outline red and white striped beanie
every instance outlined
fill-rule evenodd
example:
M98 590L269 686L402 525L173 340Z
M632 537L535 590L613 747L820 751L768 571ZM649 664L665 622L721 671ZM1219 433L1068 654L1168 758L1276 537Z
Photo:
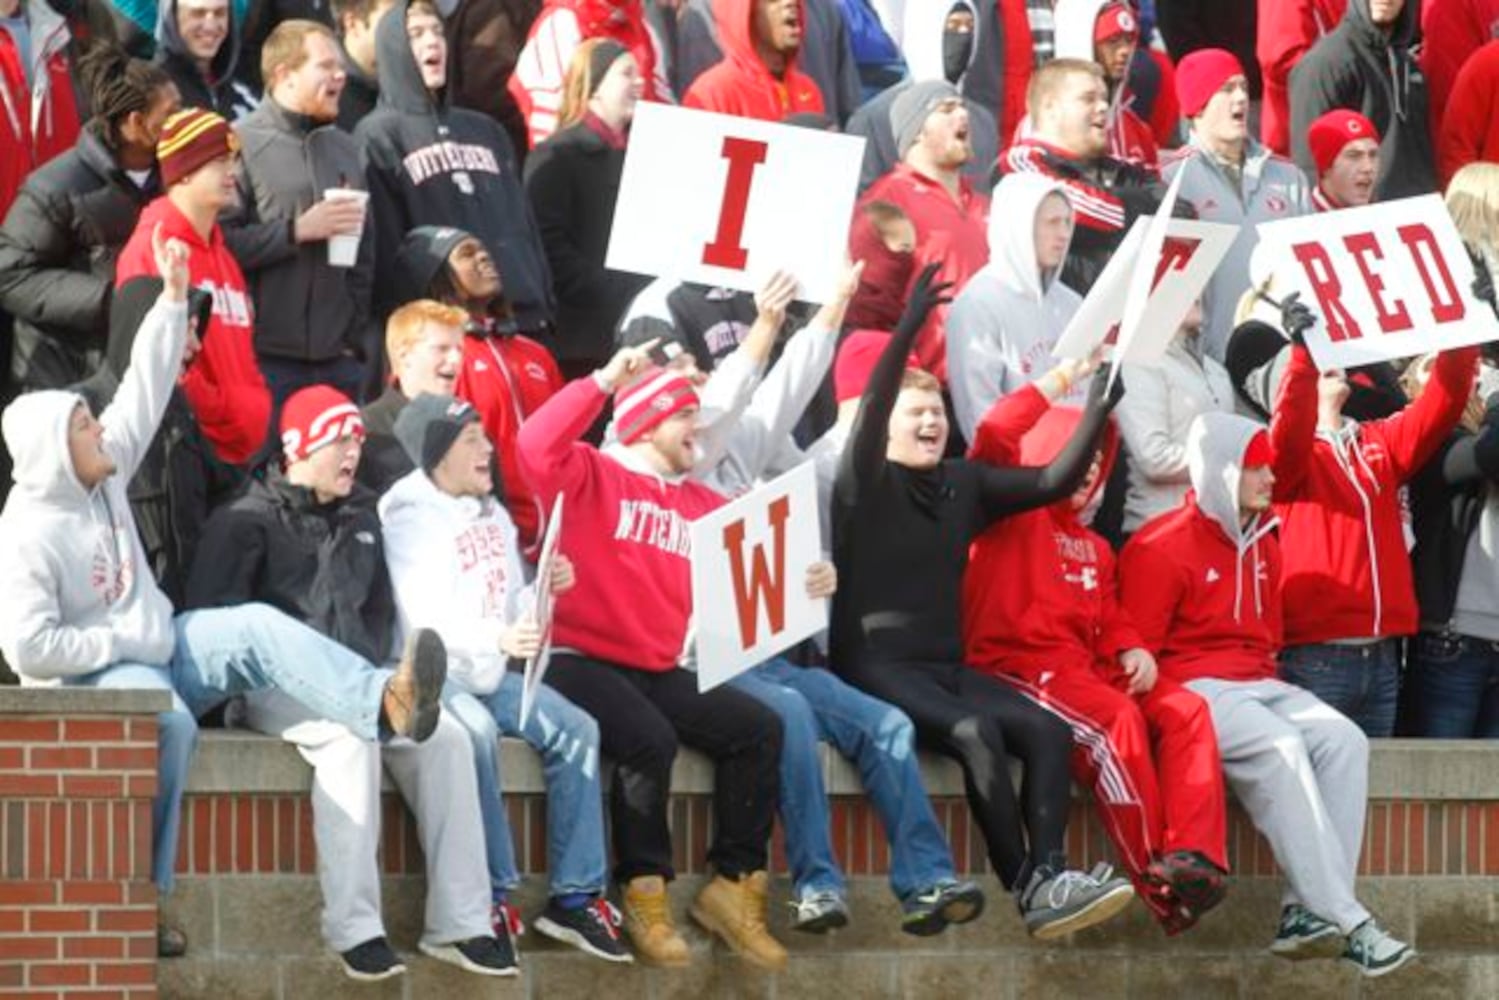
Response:
M681 410L699 405L698 396L691 381L675 370L656 367L615 392L614 413L617 439L624 444L631 444L643 437L665 420Z
M349 434L363 440L365 433L364 423L358 408L347 396L330 386L320 384L301 389L286 400L281 413L280 430L283 453L288 465L305 459L315 451Z

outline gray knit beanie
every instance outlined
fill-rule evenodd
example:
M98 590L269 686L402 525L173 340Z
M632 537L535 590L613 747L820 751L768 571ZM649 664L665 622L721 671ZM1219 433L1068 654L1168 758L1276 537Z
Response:
M892 104L890 112L891 129L896 141L897 156L901 158L917 140L928 116L939 104L948 99L961 98L959 91L952 84L942 80L916 82L900 93Z

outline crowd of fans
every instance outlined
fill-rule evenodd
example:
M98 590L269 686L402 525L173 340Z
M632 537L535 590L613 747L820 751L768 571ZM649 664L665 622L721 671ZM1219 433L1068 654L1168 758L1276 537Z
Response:
M1476 347L1349 371L1318 369L1304 341L1319 319L1285 289L1284 263L1257 251L1256 224L1440 191L1476 265L1473 295L1493 307L1499 180L1499 0L543 0L0 0L0 323L6 339L0 650L22 683L165 689L153 874L170 891L183 787L199 725L243 725L293 743L312 767L324 938L352 978L376 981L405 971L382 926L377 861L382 763L416 816L429 872L422 952L482 975L516 975L519 876L501 795L497 736L519 737L541 754L547 783L548 901L530 927L608 962L689 963L670 903L669 771L679 744L704 751L715 765L712 873L689 914L746 961L777 970L789 957L766 926L768 845L777 816L785 830L794 929L819 934L851 920L816 747L825 741L854 761L890 843L890 880L907 933L932 936L981 916L990 891L959 877L916 766L916 745L956 759L995 877L1033 937L1050 940L1112 918L1138 897L1168 935L1186 932L1227 894L1226 788L1269 840L1289 886L1270 950L1288 958L1339 957L1375 977L1415 957L1356 898L1370 738L1499 736L1499 372ZM866 149L844 273L830 302L804 304L794 275L773 272L755 293L612 271L603 266L636 106L647 100L863 136ZM832 602L828 633L703 694L694 667L688 523L806 460L817 471L826 555L795 585ZM1156 366L1055 359L1054 347L1137 218L1154 212L1176 178L1179 214L1238 227L1238 237ZM1072 868L1064 847L1072 780L1088 785L1121 867ZM556 497L566 502L549 636L534 614L537 549ZM550 642L552 664L525 720L520 666ZM186 951L182 929L161 925L161 955Z

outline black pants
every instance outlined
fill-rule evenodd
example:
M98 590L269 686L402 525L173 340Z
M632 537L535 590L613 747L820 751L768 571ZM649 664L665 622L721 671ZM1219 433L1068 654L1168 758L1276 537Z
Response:
M545 677L548 684L594 717L600 727L601 753L616 764L610 791L612 831L616 858L615 879L622 883L644 874L674 877L667 811L671 767L679 742L707 754L715 763L714 836L708 855L717 873L731 878L767 868L768 843L779 793L779 761L782 739L781 722L774 712L749 696L724 686L700 695L695 674L678 669L658 673L624 667L561 653L553 657Z
M963 768L967 799L984 838L991 863L1006 888L1015 888L1035 866L1062 852L1071 799L1070 758L1073 743L1068 725L1002 683L958 663L879 663L860 665L844 674L853 685L904 710L913 722L919 744L957 760ZM1007 764L1011 754L1023 761L1024 831Z

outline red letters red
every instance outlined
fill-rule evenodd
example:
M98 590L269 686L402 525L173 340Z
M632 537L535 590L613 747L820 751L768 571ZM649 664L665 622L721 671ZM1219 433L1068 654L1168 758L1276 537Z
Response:
M1433 233L1426 224L1416 223L1397 228L1397 233L1405 244L1418 271L1431 303L1433 319L1440 324L1462 319L1466 314L1466 308L1450 270ZM1441 296L1434 280L1430 264L1434 265L1442 285Z
M767 565L764 546L755 546L748 581L744 571L745 522L741 520L725 526L723 536L724 546L730 558L736 609L742 647L748 649L758 642L758 611L763 598L772 634L782 631L785 625L785 523L789 516L789 496L782 496L769 504L768 515L773 534L773 570Z
M746 269L748 250L741 245L751 185L756 167L765 161L768 151L768 143L760 141L729 136L724 138L721 154L729 163L716 235L713 241L705 245L702 258L704 264L738 270Z
M1367 232L1347 235L1343 242L1353 259L1367 288L1375 309L1380 328L1385 334L1409 330L1413 326L1408 310L1400 299L1393 299L1393 308L1387 308L1384 296L1385 281L1373 270L1372 261L1384 260L1383 252L1374 233Z
M1341 301L1342 287L1327 252L1318 242L1309 242L1292 245L1293 253L1307 275L1317 299L1330 339L1335 342L1362 336L1361 329Z

